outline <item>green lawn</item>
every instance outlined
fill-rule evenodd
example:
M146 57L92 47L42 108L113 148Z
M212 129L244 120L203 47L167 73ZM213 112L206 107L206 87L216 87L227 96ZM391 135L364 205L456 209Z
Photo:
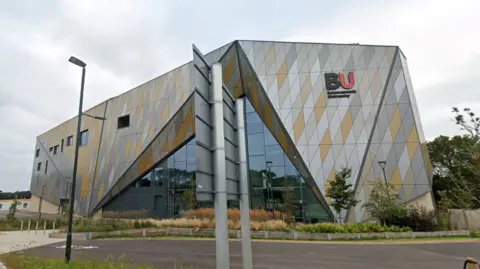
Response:
M120 268L125 269L161 269L157 267L146 265L134 265L128 262L128 261L124 256L119 261L115 261L108 259L102 262L89 261L85 260L71 260L70 264L65 264L64 259L52 258L44 258L14 254L7 254L0 256L0 259L7 268L12 269L84 269L116 269ZM179 269L187 269L192 268L181 264L170 268Z

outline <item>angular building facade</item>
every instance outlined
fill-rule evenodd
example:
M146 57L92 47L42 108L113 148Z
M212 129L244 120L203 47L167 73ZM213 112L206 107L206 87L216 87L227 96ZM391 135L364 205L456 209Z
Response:
M103 117L106 121L83 116L74 211L81 215L91 215L97 212L134 212L152 217L164 218L181 215L191 207L213 207L212 179L217 172L225 171L230 208L238 206L240 150L247 156L249 191L251 208L282 210L286 189L295 195L295 216L299 221L310 222L335 221L338 217L328 205L325 195L325 187L344 166L352 169L351 181L360 204L339 216L347 222L360 222L370 220L362 206L369 198L374 182L385 179L380 162L385 162L385 178L396 187L402 202L419 204L434 209L431 191L432 171L405 56L397 46L377 46L353 44L325 44L257 41L234 41L203 56L195 47L192 61L121 95L110 99L88 110L84 114ZM73 167L74 145L77 118L73 118L37 137L30 192L62 207L68 201ZM212 78L209 71L213 63L221 63L223 86L221 97L217 101L211 91ZM237 135L239 131L245 132L246 148L241 149ZM221 146L215 144L214 135L225 137ZM219 162L214 152L224 149L224 157ZM222 102L223 111L212 109L217 102ZM244 118L243 126L237 121Z

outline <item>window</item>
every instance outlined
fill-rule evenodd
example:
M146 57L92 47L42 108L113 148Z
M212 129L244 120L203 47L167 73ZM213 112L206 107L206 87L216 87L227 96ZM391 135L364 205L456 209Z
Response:
M84 130L86 131L83 131L80 133L81 137L81 142L80 146L83 146L88 144L88 130Z
M61 152L63 152L64 144L64 139L62 139L61 142Z
M53 147L50 147L49 151L52 152L53 151Z
M37 171L40 171L41 169L42 162L39 162L37 165Z
M23 203L23 208L27 208L27 203Z
M0 204L0 210L2 208L2 204Z
M68 137L67 138L67 146L71 146L73 143L73 135L72 135Z
M119 129L129 127L130 123L130 119L129 115L124 115L126 116L122 116L118 118L117 123L117 129Z
M58 151L59 145L55 145L53 151L53 155L56 155Z
M48 170L48 160L46 160L45 165L45 174L47 174Z
M39 157L40 149L36 149L35 156L35 157Z

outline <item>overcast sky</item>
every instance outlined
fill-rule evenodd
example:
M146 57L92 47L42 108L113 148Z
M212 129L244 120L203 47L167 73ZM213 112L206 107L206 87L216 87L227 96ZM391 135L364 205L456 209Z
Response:
M299 1L262 0L212 1L167 1L117 0L113 1L89 0L76 1L0 0L0 191L28 190L36 136L74 116L78 105L80 69L67 62L70 55L76 55L88 64L84 107L88 108L108 98L119 94L191 60L191 45L193 41L204 53L236 39L353 43L399 45L407 57L426 138L431 139L441 134L452 135L461 133L451 120L450 107L471 107L480 114L480 24L479 20L480 0L406 0L400 1L362 0L327 1L323 0Z

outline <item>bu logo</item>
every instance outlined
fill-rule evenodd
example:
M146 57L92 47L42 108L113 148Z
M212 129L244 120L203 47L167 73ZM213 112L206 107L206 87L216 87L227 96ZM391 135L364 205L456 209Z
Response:
M348 80L344 72L340 72L339 74L335 73L325 73L325 77L326 87L327 90L336 90L341 86L345 89L351 89L354 87L355 83L355 73L353 72L349 72L348 75Z

